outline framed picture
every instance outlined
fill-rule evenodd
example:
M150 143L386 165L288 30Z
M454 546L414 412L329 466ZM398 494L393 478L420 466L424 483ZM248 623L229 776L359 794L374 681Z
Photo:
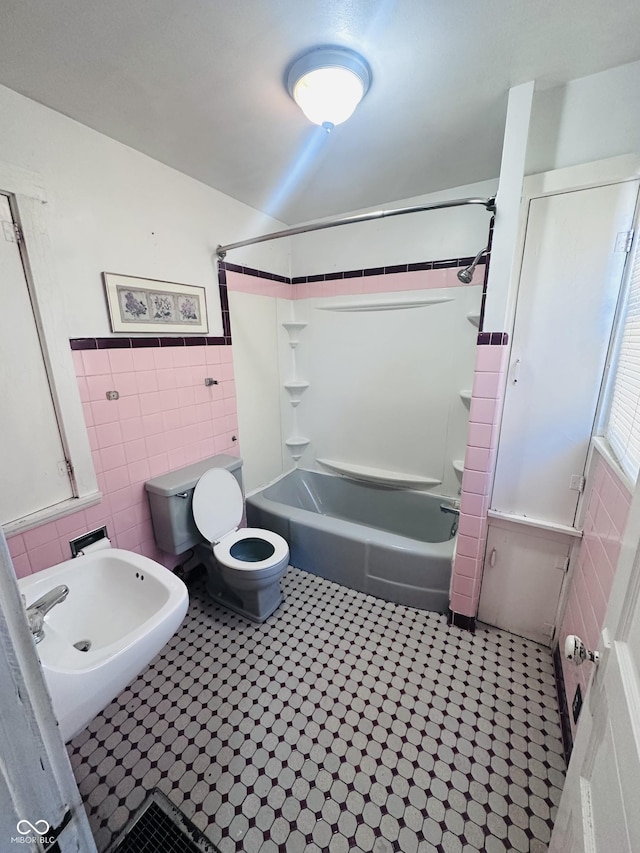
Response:
M208 324L205 288L201 287L114 274L104 272L103 276L108 304L112 332L144 332L156 334L208 334Z

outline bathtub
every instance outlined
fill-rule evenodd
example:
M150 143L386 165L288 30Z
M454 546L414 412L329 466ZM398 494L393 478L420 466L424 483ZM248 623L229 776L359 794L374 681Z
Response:
M432 495L357 481L343 477L296 469L263 490L248 497L246 501L247 521L250 526L268 529L281 535L289 542L292 565L348 587L393 602L423 609L442 612L447 611L454 542L452 531L453 516L440 512L442 499Z

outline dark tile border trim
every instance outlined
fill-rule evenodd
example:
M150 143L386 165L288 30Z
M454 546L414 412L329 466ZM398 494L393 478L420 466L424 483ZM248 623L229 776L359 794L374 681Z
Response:
M429 270L462 267L468 266L474 260L472 256L423 262L353 270L337 271L306 276L299 276L291 278L266 272L253 268L220 261L218 266L220 283L226 285L226 270L292 285L351 278ZM482 257L478 265L483 265L487 263L486 258Z
M70 348L75 351L102 349L145 348L193 346L223 346L232 344L231 328L225 272L219 272L219 286L223 328L223 336L214 337L197 335L193 336L184 336L112 337L80 338L70 339Z
M351 278L468 266L474 260L473 256L457 258L345 271L336 271L320 274L290 278L249 267L218 261L218 276L223 329L223 335L219 337L197 336L102 337L70 339L71 350L137 348L172 346L191 346L198 345L223 346L232 344L231 320L229 308L226 272L231 271L264 279L291 285ZM508 336L503 333L479 333L478 344L502 344L507 343ZM479 264L486 264L482 302L480 328L482 328L489 255L480 259ZM499 342L497 336L502 338Z
M479 332L477 339L477 345L495 345L500 346L508 344L509 337L507 332Z
M114 338L82 338L70 339L70 348L74 351L105 349L117 349L130 348L134 349L145 348L172 347L197 346L222 346L231 344L231 336L222 336L220 337L168 337L130 338L126 337Z
M475 635L476 617L471 617L456 613L449 609L448 614L448 625L458 627L464 630L468 630Z
M570 723L570 713L567 698L563 673L559 646L556 646L553 655L553 660L555 680L560 716L560 720L565 759L568 766L573 746L573 742Z
M220 283L223 283L220 274L227 271L240 273L281 283L292 284L291 278L250 267L235 264L223 261L218 261L219 279ZM223 281L226 285L226 274Z

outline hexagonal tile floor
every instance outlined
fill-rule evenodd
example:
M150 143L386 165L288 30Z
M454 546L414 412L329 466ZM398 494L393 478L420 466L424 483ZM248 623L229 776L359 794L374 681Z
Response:
M255 625L209 601L201 580L192 586L189 613L179 631L152 664L68 746L70 757L99 850L103 851L155 785L225 853L288 852L460 853L546 850L563 782L565 769L550 650L494 628L480 626L475 635L447 625L445 616L395 605L290 568L283 582L285 602L264 625Z

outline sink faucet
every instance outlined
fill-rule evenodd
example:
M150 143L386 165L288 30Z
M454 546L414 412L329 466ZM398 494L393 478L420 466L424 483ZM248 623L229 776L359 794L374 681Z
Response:
M40 642L44 637L44 617L54 606L65 600L69 592L68 586L62 584L50 590L26 608L27 619L36 644Z

